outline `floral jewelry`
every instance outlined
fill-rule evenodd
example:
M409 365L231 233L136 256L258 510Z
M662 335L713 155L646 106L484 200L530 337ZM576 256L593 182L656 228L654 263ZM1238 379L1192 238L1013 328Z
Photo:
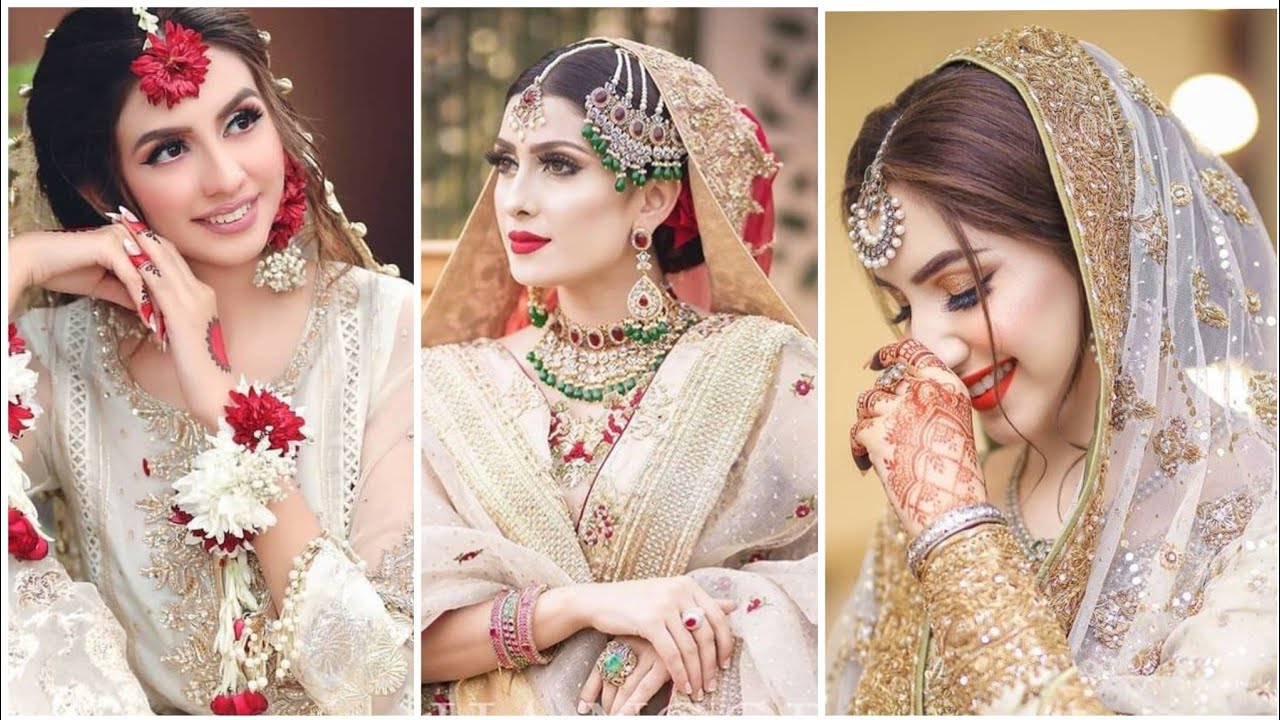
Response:
M291 291L305 285L306 260L297 244L291 242L303 225L305 219L307 174L301 163L286 154L284 181L281 199L269 233L267 248L268 252L256 265L253 283L256 288L265 286L278 293Z
M600 47L610 47L609 43L588 43L572 48L553 59L520 94L519 98L508 115L508 125L520 140L524 140L526 133L542 126L546 122L542 104L543 98L541 86L550 71L563 59L584 50Z
M296 477L298 452L306 437L303 417L290 406L288 397L277 395L269 388L243 382L232 392L217 434L210 437L211 447L194 458L191 471L173 483L175 493L170 521L187 529L187 544L196 544L218 559L220 602L214 645L220 660L219 686L209 707L217 714L258 714L267 708L265 696L267 662L273 650L281 650L281 643L268 637L264 608L251 589L254 571L248 562L249 544L258 534L275 525L277 519L268 505L283 498ZM279 664L287 669L287 651Z
M21 466L22 456L16 444L17 440L34 426L34 422L43 412L35 400L38 376L29 366L31 356L14 323L10 323L8 329L8 360L4 376L4 390L8 403L8 440L4 456L3 476L8 507L8 553L18 560L35 561L46 558L49 548L49 539L40 529L35 508L26 493L29 485L29 478Z
M151 105L158 105L163 101L170 109L186 97L198 97L199 87L205 79L210 61L207 55L208 46L203 43L201 33L184 27L172 21L165 20L163 33L159 33L159 19L144 8L135 6L132 13L139 17L138 27L147 33L142 54L131 63L130 70L141 79L139 86Z
M896 119L883 139L872 162L866 170L858 199L850 208L851 215L847 220L850 230L848 234L858 252L859 259L867 268L872 270L883 267L894 258L905 234L904 220L905 216L900 199L889 194L882 174L882 157L890 137L896 125ZM876 227L872 230L872 223L877 223Z
M582 134L600 156L605 167L615 172L615 191L623 192L628 181L638 187L650 180L681 180L683 176L683 160L687 154L673 125L665 116L662 98L657 98L652 115L648 112L647 75L643 63L621 48L615 48L617 63L612 79L588 93L584 105L586 113ZM633 107L634 93L632 59L639 68L640 99L638 107ZM624 66L626 71L626 93L619 89Z

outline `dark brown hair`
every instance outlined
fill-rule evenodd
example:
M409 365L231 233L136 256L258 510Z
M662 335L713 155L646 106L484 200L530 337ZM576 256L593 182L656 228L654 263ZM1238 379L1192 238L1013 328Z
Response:
M38 164L37 180L61 226L70 228L105 225L107 221L95 208L94 201L110 209L122 204L141 210L131 199L122 179L114 132L124 100L139 80L130 69L131 62L141 53L146 34L138 25L138 17L127 8L87 8L67 13L49 37L34 76L26 113ZM287 154L302 161L308 174L307 197L308 222L302 233L313 235L320 260L367 266L361 244L337 213L328 206L318 151L271 74L267 44L245 11L222 8L150 8L163 24L168 19L202 34L205 44L219 46L237 55L247 65Z
M587 95L611 77L616 65L615 48L609 46L581 50L560 60L541 85L543 94L569 100L581 107ZM676 249L673 229L662 224L653 231L654 252L664 273L672 273L698 266L705 260L699 236ZM536 76L559 56L574 48L576 44L547 53L519 75L507 90L506 97L508 101L531 84ZM660 93L651 76L645 76L649 109L656 106ZM637 90L634 94L636 106L640 103L641 93ZM682 167L688 176L687 156Z
M870 112L848 156L842 200L845 209L856 202L867 170L890 128L894 129L881 155L882 173L886 183L906 185L919 192L938 211L951 233L956 237L973 275L993 350L995 344L980 266L963 226L1049 247L1079 280L1080 272L1069 229L1038 129L1026 105L1014 87L988 70L965 64L951 64L915 80L889 104ZM1078 344L1082 348L1089 328L1086 311L1078 329ZM1080 353L1073 367L1068 390L1076 384L1084 356ZM1087 307L1082 280L1077 283L1081 307Z

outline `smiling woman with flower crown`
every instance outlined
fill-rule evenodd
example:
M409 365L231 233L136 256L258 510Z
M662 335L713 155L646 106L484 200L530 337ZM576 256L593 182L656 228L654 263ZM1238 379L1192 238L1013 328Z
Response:
M27 132L13 144L8 309L13 311L29 287L51 292L10 326L10 446L5 471L11 538L8 702L16 713L378 713L408 711L412 602L412 285L382 272L361 238L364 230L341 214L311 142L269 68L267 36L236 10L115 8L71 11L48 38L27 103ZM53 514L41 524L31 499L50 497ZM57 529L56 555L42 527Z

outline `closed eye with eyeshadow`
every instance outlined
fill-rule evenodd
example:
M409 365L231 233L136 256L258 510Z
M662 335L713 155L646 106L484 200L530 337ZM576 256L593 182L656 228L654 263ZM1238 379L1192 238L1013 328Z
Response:
M946 312L958 312L975 307L978 303L978 285L973 283L972 275L968 270L939 276L933 283L947 295L943 308ZM911 316L911 308L902 294L895 290L889 290L890 294L900 307L898 314L890 321L895 324L905 323ZM996 271L992 270L983 275L980 282L984 296L991 296L991 281Z

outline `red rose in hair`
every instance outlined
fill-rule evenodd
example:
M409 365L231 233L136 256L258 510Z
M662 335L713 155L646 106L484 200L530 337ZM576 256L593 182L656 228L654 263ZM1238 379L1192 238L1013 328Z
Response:
M274 251L283 250L302 227L305 218L307 174L299 162L286 155L285 164L284 186L279 206L270 230L268 244Z
M258 692L246 690L230 695L223 694L215 697L210 704L211 711L217 715L257 715L263 713L268 708L268 703L264 695Z
M33 411L25 405L11 400L8 403L8 428L10 436L14 440L18 439L24 432L30 429L31 423L35 418Z
M18 330L15 323L10 322L8 326L8 355L12 356L26 351L26 347L24 339L18 334Z
M232 404L225 407L227 424L233 429L233 442L251 449L256 447L260 437L264 433L270 438L269 447L285 456L291 447L290 443L301 442L305 437L301 430L305 420L295 413L290 406L269 392L250 387L247 393L231 391L230 396Z
M147 45L142 54L131 63L130 70L140 78L140 87L152 105L159 105L163 100L170 109L186 97L198 97L199 85L204 81L210 61L206 54L208 46L203 43L201 34L166 19L164 26L164 37L148 34Z
M8 529L9 551L16 559L34 561L42 559L48 555L48 541L40 535L31 522L22 512L10 506L8 512Z

